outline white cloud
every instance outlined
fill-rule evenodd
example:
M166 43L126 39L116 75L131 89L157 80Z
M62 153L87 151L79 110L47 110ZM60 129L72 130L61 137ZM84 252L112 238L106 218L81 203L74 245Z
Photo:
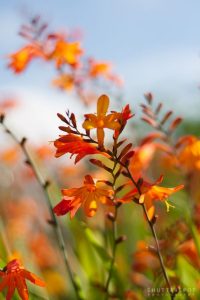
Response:
M68 109L79 114L83 106L79 101L69 94L56 92L51 90L39 89L34 88L36 87L11 87L6 87L0 91L1 95L16 95L16 97L20 102L19 106L8 113L7 118L7 122L14 130L19 137L25 136L29 138L34 142L41 141L48 144L48 141L54 140L60 132L57 127L61 124L57 116L58 112L62 114Z

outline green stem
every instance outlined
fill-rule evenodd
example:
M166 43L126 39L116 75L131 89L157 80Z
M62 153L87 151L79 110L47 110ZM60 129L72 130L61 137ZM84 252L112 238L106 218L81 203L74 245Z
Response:
M112 238L113 242L112 247L112 257L108 274L108 276L105 287L106 294L105 296L105 300L108 300L109 298L109 288L112 277L114 267L116 256L117 244L118 246L117 237L117 222L118 208L119 208L116 204L114 214L112 221ZM116 185L117 178L115 175L115 170L117 166L118 163L116 155L113 154L114 166L113 164L112 173L113 181L112 185L114 192L114 197L115 199L116 192L115 183ZM117 139L114 139L114 146L113 144L114 153L117 152Z
M116 221L117 217L118 207L115 207L115 211L114 216L112 223L112 237L113 241L112 250L112 257L108 274L108 276L105 287L106 294L105 296L105 300L109 299L109 287L112 277L113 270L116 257L117 243L117 225Z

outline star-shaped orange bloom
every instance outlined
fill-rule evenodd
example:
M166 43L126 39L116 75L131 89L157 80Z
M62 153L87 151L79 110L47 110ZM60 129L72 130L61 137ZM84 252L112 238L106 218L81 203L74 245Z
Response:
M16 288L17 290L19 295L22 300L27 300L29 299L29 295L26 283L26 279L37 285L43 287L45 286L45 283L35 275L29 271L25 270L21 263L18 259L13 259L15 260L10 261L5 268L1 271L0 272L0 278L1 276L2 280L0 283L0 291L7 287L7 291L6 300L11 300L13 295L15 291Z
M55 59L57 68L60 68L62 65L67 64L68 64L75 67L76 66L78 65L80 56L82 55L83 51L80 46L80 43L78 42L70 42L66 41L63 39L59 39L56 43L55 48L52 53L49 57L51 59Z
M9 67L16 73L19 73L23 71L27 66L33 58L38 57L44 57L44 55L40 49L35 45L28 45L16 52L17 53L12 54L9 56L11 61L10 62L8 66Z
M82 125L84 129L89 130L97 128L97 136L99 147L103 147L104 141L104 128L107 128L113 130L119 130L120 128L120 124L118 121L118 113L113 113L106 115L109 105L109 100L108 96L104 95L103 95L99 97L97 104L97 115L93 114L86 114L85 117L86 119Z
M91 217L94 216L97 210L97 203L100 202L109 205L114 205L112 200L114 192L110 189L105 189L100 186L100 181L95 183L93 179L90 175L86 175L84 181L84 185L78 188L64 189L62 191L64 198L59 204L54 207L54 213L58 216L64 215L70 211L70 217L73 218L80 206L83 205L84 211L87 217Z
M76 155L75 162L76 163L81 160L81 159L87 155L95 154L99 154L100 153L94 145L85 141L80 137L73 134L69 134L60 137L54 142L54 146L57 148L56 155L54 156L59 157L67 153L71 153L71 156Z
M163 201L165 202L167 207L167 211L169 211L169 207L173 205L168 203L167 198L168 200L169 196L178 191L179 191L184 188L184 185L180 185L173 188L162 187L158 186L163 180L163 176L160 176L156 182L152 184L149 183L144 181L140 187L140 193L139 193L137 188L134 189L126 194L120 201L123 202L129 202L133 200L135 198L139 199L139 203L142 204L144 203L147 210L148 216L150 220L152 219L155 213L155 208L154 201Z

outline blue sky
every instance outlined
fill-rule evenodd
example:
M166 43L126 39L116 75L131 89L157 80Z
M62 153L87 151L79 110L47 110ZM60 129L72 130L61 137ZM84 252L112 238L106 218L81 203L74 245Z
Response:
M65 110L68 106L76 109L69 97L49 88L49 82L53 75L52 70L45 65L33 64L28 71L19 76L15 76L5 68L5 58L6 54L13 52L23 45L23 41L16 34L26 12L34 14L41 14L50 24L53 29L74 28L81 28L84 33L84 45L86 52L100 59L112 61L116 70L125 79L125 102L130 102L133 108L143 99L143 94L151 90L158 100L166 101L166 107L173 106L177 112L188 117L198 117L198 112L200 108L200 20L199 16L200 6L200 1L196 0L185 1L177 0L66 0L5 1L0 0L1 7L0 14L0 35L1 39L0 56L0 71L1 83L0 87L1 95L12 93L18 96L25 105L19 109L18 116L10 115L13 119L12 124L20 130L24 128L23 124L26 120L31 122L31 115L37 114L38 122L35 134L39 132L39 127L44 123L44 112L51 114L51 118L55 118L55 112ZM56 123L47 118L50 129L43 133L49 135Z

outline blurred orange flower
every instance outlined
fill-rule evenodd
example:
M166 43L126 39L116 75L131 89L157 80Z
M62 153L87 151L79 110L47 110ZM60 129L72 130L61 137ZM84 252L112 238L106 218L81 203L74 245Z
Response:
M53 80L53 85L56 86L62 90L72 90L74 86L74 80L75 80L73 76L70 74L61 74L60 76Z
M111 81L115 84L119 86L121 86L123 83L121 78L111 72L111 64L107 62L102 61L98 61L92 58L93 59L89 59L88 64L89 62L89 77L94 78L104 77L106 79Z
M190 239L183 242L178 248L178 252L184 255L189 259L190 263L192 263L195 267L200 268L200 258L199 258L195 243L194 244L194 240Z
M9 67L16 73L19 73L23 71L28 65L33 58L40 57L44 57L44 55L42 51L38 46L33 44L34 45L30 45L26 46L15 53L9 56L11 61L10 62L8 66Z
M20 157L20 153L19 149L15 147L10 147L12 148L8 148L1 152L0 153L0 159L8 164L12 165L18 161Z
M151 184L147 182L143 181L142 185L140 187L140 194L137 188L135 188L131 191L126 194L120 201L125 202L129 202L133 200L134 198L138 198L140 204L144 203L147 210L148 216L150 220L152 219L155 213L155 210L154 201L158 200L161 201L165 201L167 207L167 211L169 211L169 207L173 205L169 204L167 200L169 196L178 191L179 191L184 188L184 185L180 185L173 188L162 187L158 186L163 180L163 176L160 176L160 177L155 183Z
M52 157L52 155L53 151L51 147L47 145L42 145L38 147L37 147L34 149L38 157L42 160L48 159Z
M135 154L131 160L130 163L130 170L132 175L136 181L141 177L142 177L145 170L149 167L150 163L152 160L155 153L156 149L155 145L152 143L148 143L133 149L135 150Z
M70 212L70 217L73 218L80 206L83 205L86 216L90 217L94 216L97 210L97 203L100 202L109 205L113 205L112 198L114 193L112 189L106 189L99 187L100 181L95 183L93 179L90 175L86 175L84 181L84 185L79 188L65 189L61 190L64 197L62 201L54 207L54 213L58 216L60 216Z
M97 115L93 114L86 114L85 117L86 119L82 125L84 129L89 130L96 128L97 130L97 135L98 143L100 147L103 147L104 141L104 128L108 128L112 130L118 130L120 129L120 125L118 121L118 113L112 113L108 115L106 115L109 105L109 100L108 96L104 95L103 95L98 98L97 107Z
M197 137L190 135L189 136L185 136L179 139L178 143L177 144L178 152L177 157L179 161L181 167L185 168L185 170L189 172L194 170L195 169L199 169L200 171L200 141Z
M32 232L29 242L29 247L31 251L31 253L33 253L38 266L42 269L47 269L53 267L55 267L59 262L59 253L57 250L46 235L40 231L34 234ZM47 255L48 252L48 257ZM51 259L48 258L50 257Z
M107 77L108 73L109 75L110 69L111 67L109 63L105 62L99 62L93 59L91 59L90 62L90 70L89 72L91 77L99 77L97 76L102 75L106 77Z
M87 155L100 153L94 145L83 140L82 137L77 136L72 134L70 134L62 136L55 141L54 140L54 145L57 149L55 156L58 157L59 157L67 153L71 153L71 157L74 155L76 155L75 162L76 163L81 160L81 159Z
M19 295L22 300L28 300L29 296L28 289L27 290L26 280L28 280L37 285L43 287L45 286L45 283L35 275L29 271L25 270L21 263L18 259L13 259L15 260L10 261L2 271L0 271L0 278L1 276L2 280L0 283L0 291L1 291L6 287L8 288L7 293L6 300L11 300L13 295L15 291L16 288L17 290Z
M133 261L134 261L133 265L133 269L134 271L144 273L144 271L148 270L149 269L155 270L155 269L159 268L159 261L156 252L155 253L151 251L150 250L147 243L143 241L139 241L137 244L136 250L133 255Z
M10 98L6 98L4 99L0 99L0 114L3 114L9 110L16 107L18 105L18 101L14 99Z
M75 67L78 65L80 56L83 54L83 50L81 49L80 44L79 42L68 42L61 38L56 43L55 48L49 57L51 59L55 59L57 68L59 68L65 64L68 64L74 67Z

